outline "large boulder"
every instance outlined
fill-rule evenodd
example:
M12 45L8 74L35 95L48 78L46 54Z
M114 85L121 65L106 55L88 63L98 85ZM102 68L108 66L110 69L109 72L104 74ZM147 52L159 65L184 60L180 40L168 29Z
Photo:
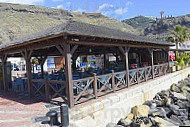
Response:
M157 123L160 123L160 127L165 127L174 126L174 124L169 122L164 119L159 117L155 117L154 121L155 120Z
M125 126L118 125L114 123L109 123L105 126L108 127L123 127Z
M173 92L174 97L175 97L181 100L187 100L187 97L183 95L185 94L181 93Z
M132 121L129 119L120 119L118 123L116 124L119 125L124 126L125 127L130 125Z
M171 91L174 92L180 93L181 92L181 88L180 90L179 86L176 85L178 84L172 84L170 88Z
M145 105L139 105L141 106L136 106L132 108L132 112L135 118L140 116L144 117L148 116L149 110L150 109L149 106Z
M173 115L172 114L171 118L174 122L175 121L181 125L185 125L184 124L178 117L179 116Z
M150 115L154 116L152 117L158 117L156 116L163 118L167 118L167 114L165 110L163 109L165 108L157 108L158 110Z

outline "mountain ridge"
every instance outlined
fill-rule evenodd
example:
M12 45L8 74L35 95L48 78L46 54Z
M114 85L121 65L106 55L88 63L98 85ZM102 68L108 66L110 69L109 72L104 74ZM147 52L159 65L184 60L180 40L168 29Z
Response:
M59 25L69 20L77 21L106 27L114 29L117 29L126 32L132 33L138 35L139 35L139 31L135 29L131 26L127 24L112 18L110 18L98 13L78 13L60 9L50 8L40 6L32 5L11 4L9 3L0 3L0 42L3 43L7 43L16 39L31 35L39 32L46 29L54 26Z

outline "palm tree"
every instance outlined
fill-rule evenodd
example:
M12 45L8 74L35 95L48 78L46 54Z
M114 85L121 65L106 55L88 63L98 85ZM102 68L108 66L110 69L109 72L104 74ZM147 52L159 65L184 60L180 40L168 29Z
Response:
M166 12L162 11L160 12L161 18L162 20L163 18L163 14Z
M177 25L174 29L173 31L170 31L171 35L172 36L168 37L168 41L171 42L176 43L176 48L178 51L178 44L181 43L182 43L189 40L190 36L190 33L187 27L182 27L184 26Z

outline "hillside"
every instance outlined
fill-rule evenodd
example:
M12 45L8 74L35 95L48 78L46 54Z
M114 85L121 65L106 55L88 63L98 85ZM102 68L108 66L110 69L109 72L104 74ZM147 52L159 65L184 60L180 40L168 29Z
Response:
M127 23L127 24L132 26L133 27L137 29L142 28L144 29L149 25L156 22L157 21L152 18L143 16L139 16L132 18L121 21L126 23Z
M137 34L139 34L139 32L129 25L111 18L101 15L103 14L93 13L84 13L82 14L74 12L71 12L59 9L42 7L40 6L28 5L10 4L0 3L0 43L6 43L8 42L16 39L22 37L44 30L50 27L58 25L68 20L72 20L77 21L89 23L91 24L103 26L115 29L119 29L123 31L132 33Z
M143 35L145 35L151 37L160 39L164 39L168 37L170 33L169 31L175 29L173 28L177 25L185 26L190 29L190 14L187 15L175 17L165 17L162 19L157 19L153 21L152 20L152 19L142 16L137 17L129 19L124 20L123 22L127 23L127 24L132 26L138 30Z
M154 34L152 35L161 34L168 34L169 30L173 30L176 25L187 26L185 27L190 28L190 15L186 15L184 16L173 17L162 19L164 20L157 20L157 21L146 28L145 28L144 33L145 35Z

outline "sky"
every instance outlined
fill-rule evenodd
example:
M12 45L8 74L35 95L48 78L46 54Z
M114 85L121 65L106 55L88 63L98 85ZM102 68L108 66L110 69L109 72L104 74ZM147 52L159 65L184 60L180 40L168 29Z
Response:
M160 11L164 11L166 13L163 15L167 16L170 15L177 16L181 15L190 14L190 9L189 4L190 6L190 0L0 0L0 2L26 4L38 5L48 7L52 7L61 9L65 9L70 11L87 12L100 12L105 15L120 20L137 16L141 15L145 16L160 17Z

